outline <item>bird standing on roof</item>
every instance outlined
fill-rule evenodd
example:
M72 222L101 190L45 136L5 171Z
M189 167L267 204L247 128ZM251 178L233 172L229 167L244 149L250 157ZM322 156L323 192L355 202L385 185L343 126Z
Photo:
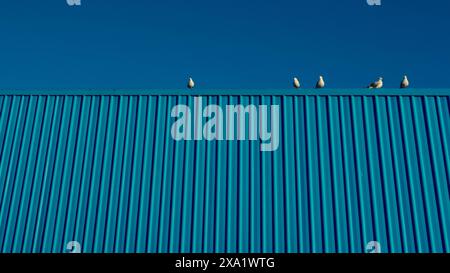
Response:
M316 82L316 87L314 88L319 89L320 89L325 87L325 83L323 77L324 76L319 76L319 79L317 83Z
M294 89L295 87L296 89L300 88L301 84L300 86L300 80L299 82L298 78L294 77L293 82Z
M372 83L367 87L370 89L381 89L383 86L383 79L381 76L378 80L378 81Z
M408 88L409 86L409 81L406 75L403 77L402 83L401 81L400 88L404 89L402 88Z
M189 77L189 80L187 86L189 89L193 89L195 85L195 83L191 77Z

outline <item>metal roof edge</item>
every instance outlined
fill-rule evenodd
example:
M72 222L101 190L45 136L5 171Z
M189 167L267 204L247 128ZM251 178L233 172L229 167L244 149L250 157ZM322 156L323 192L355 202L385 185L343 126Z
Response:
M280 96L450 96L450 88L448 89L382 89L378 90L372 89L323 89L319 90L313 89L237 89L220 90L210 89L189 90L185 89L169 90L162 89L158 90L154 89L92 89L66 90L62 89L58 90L0 90L0 95L54 95L93 96L97 95L114 96L126 95L124 96L141 95L159 95L192 96L213 95L238 96L242 95L257 96L273 95Z

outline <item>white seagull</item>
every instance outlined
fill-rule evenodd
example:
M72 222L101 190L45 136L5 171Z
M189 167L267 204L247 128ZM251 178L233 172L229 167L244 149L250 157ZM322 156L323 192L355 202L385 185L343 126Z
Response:
M189 89L193 89L195 85L195 83L191 77L189 77L189 80L187 86Z
M409 86L409 81L406 75L403 77L403 79L401 83L400 88L408 88Z
M370 89L381 89L383 86L383 79L381 76L378 80L378 81L372 83L367 87Z
M323 77L324 76L319 76L319 79L317 83L316 84L316 89L320 89L325 87L325 83Z
M300 88L301 84L300 86L300 80L299 82L298 78L294 77L293 82L294 89L295 87L296 89Z

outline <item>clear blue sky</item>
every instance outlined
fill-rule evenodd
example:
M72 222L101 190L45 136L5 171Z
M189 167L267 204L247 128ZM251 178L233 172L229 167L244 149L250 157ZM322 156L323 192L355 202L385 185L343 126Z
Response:
M289 1L215 0L183 1L173 0L155 1L133 0L81 0L82 6L70 8L64 0L2 0L0 8L0 89L70 89L87 88L110 89L176 89L185 87L187 77L192 76L200 89L225 89L290 88L293 75L299 77L304 86L313 87L319 74L324 75L329 88L362 88L379 76L384 76L386 87L398 87L403 74L409 75L414 88L450 88L450 0L381 0L382 7L367 6L366 0L295 0Z

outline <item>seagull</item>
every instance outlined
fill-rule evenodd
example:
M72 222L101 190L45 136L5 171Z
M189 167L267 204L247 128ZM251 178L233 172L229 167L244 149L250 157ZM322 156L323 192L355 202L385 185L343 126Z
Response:
M383 86L383 79L381 76L378 80L378 81L372 83L367 87L370 89L381 89Z
M323 79L323 76L319 76L319 79L317 83L316 84L316 89L320 89L325 87L325 83Z
M195 83L191 77L189 77L189 80L187 86L189 89L193 89L195 85Z
M403 77L403 79L401 83L400 88L408 88L409 86L409 81L406 75Z
M300 80L299 82L298 78L294 77L293 82L293 84L294 88L298 88L296 89L300 88L301 84L300 86Z

